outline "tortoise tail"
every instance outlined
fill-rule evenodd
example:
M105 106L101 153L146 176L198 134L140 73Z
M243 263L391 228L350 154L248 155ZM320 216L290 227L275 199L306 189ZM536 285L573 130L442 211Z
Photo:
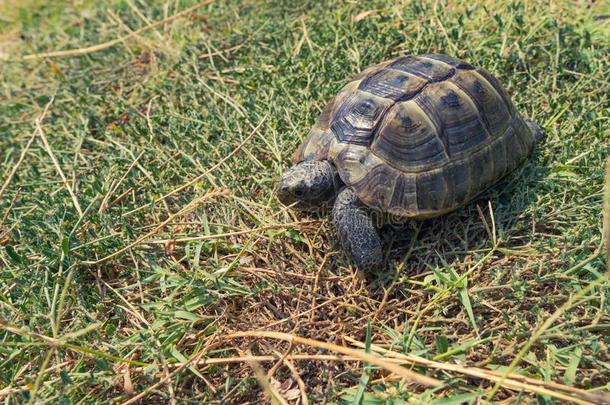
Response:
M547 134L543 127L534 121L529 119L525 119L525 121L530 130L531 130L536 142L536 144L540 144L544 142L547 138Z

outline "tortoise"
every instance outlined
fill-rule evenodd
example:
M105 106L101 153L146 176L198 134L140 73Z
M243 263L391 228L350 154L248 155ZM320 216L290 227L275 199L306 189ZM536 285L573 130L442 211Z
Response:
M484 69L445 54L423 54L402 56L365 69L339 91L326 106L306 138L295 153L294 165L281 176L277 197L284 204L304 211L317 212L332 209L333 222L343 248L353 263L362 270L374 270L382 265L382 247L378 229L383 223L440 216L465 205L517 167L546 136L543 128L520 114L496 78Z

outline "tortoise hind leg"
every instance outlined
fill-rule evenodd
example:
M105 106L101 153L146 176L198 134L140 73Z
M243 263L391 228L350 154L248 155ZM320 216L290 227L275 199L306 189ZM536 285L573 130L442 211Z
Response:
M377 230L374 225L373 220L369 212L359 200L352 188L345 188L338 195L335 201L333 209L333 222L336 228L342 247L353 263L361 270L368 271L378 269L382 263L382 255L381 242Z

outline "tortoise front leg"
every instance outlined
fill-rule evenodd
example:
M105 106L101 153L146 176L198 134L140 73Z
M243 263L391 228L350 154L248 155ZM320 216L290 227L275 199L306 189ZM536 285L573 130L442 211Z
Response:
M335 201L333 209L333 222L336 228L342 247L350 259L359 269L367 271L379 269L382 263L382 256L381 241L370 214L363 204L361 203L353 189L349 188L345 188L338 195Z

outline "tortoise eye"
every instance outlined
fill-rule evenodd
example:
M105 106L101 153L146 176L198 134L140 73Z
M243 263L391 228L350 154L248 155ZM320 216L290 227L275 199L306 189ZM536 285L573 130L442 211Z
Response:
M304 187L300 186L299 186L294 189L294 195L299 198L303 197L306 195L306 191Z

